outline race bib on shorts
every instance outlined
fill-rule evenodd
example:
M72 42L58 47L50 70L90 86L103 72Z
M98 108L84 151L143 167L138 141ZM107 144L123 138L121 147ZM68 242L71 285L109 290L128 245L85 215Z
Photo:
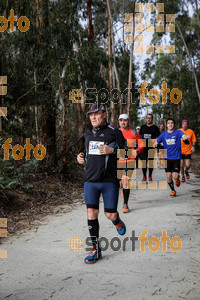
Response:
M89 154L96 155L101 155L100 153L100 149L99 147L105 144L103 143L105 142L95 141L90 141L89 146Z
M151 134L144 134L144 138L147 139L151 139Z

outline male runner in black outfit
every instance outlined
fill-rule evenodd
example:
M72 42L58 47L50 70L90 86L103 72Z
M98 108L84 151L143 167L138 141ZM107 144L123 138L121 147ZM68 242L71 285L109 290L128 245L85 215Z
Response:
M153 147L149 147L148 144L148 140L151 139L155 139L159 137L160 133L159 128L155 125L153 125L153 115L151 114L147 114L146 119L146 124L141 126L140 133L142 139L146 139L146 146L141 154L140 153L141 160L146 160L146 168L142 168L143 173L143 177L142 181L146 181L147 166L148 158L148 151L149 149L153 149ZM149 168L149 181L152 181L152 178L153 168ZM151 161L151 158L150 159Z
M96 104L93 104L88 111L89 118L92 126L84 133L85 145L85 153L81 152L77 157L79 164L85 164L84 200L87 206L88 226L93 246L93 250L85 259L85 263L90 264L95 263L100 258L102 258L101 250L98 245L99 233L99 224L98 220L99 208L99 200L101 193L103 197L105 214L112 222L120 235L124 235L126 231L125 225L121 220L117 211L119 188L119 181L117 177L117 148L123 148L127 149L126 142L120 130L109 125L106 121L106 114L104 106Z

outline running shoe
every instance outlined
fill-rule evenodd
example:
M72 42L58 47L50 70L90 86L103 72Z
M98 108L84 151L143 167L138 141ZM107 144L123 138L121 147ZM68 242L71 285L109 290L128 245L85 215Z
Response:
M176 191L172 191L170 195L170 197L175 197L176 195Z
M152 176L149 176L149 181L152 181Z
M146 181L146 177L144 176L142 180L142 181Z
M183 176L181 180L181 182L185 182L185 176Z
M121 190L121 197L124 198L123 190Z
M186 178L189 179L190 179L190 177L189 172L185 170Z
M122 212L124 213L128 213L129 212L129 208L127 204L125 204L124 203Z
M96 263L96 261L102 258L102 255L101 250L99 247L98 250L94 248L89 255L85 258L84 262L87 264L92 264Z
M119 223L117 224L112 223L115 225L115 226L117 230L120 235L124 235L126 232L126 227L122 220L120 219Z
M175 181L176 186L179 187L180 185L180 180L176 180L178 181Z

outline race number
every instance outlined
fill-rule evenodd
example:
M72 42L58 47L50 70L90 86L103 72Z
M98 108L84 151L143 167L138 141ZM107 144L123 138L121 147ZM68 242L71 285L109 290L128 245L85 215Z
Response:
M105 142L95 141L90 141L89 146L89 154L96 155L101 155L100 150L100 148L99 147L105 144L103 143Z

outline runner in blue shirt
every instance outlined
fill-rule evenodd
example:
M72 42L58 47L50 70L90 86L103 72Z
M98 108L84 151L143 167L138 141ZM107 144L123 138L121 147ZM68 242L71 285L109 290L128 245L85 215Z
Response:
M186 144L189 142L186 135L178 130L175 129L175 120L171 118L168 118L166 122L167 130L159 136L155 144L156 145L162 142L164 147L167 151L165 159L167 160L167 166L165 170L167 174L167 180L172 192L171 191L170 197L175 197L176 196L176 192L174 188L174 183L172 178L174 178L177 187L181 186L180 185L179 175L180 169L180 161L182 157L181 144L181 138Z

